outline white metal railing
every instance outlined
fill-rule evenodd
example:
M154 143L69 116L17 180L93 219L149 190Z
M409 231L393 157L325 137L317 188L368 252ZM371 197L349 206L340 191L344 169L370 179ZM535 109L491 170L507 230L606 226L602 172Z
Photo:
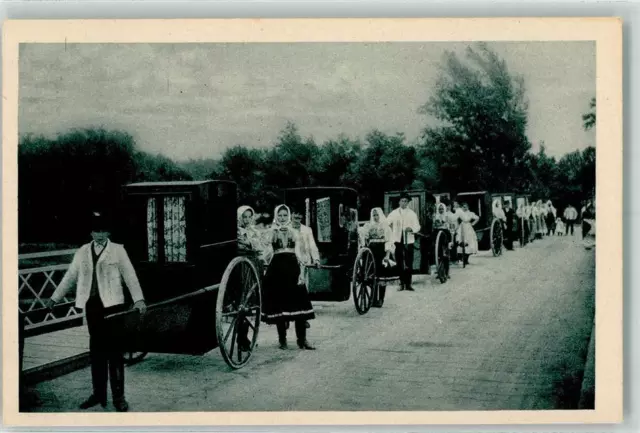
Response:
M70 263L62 263L50 265L32 267L18 270L19 275L18 294L19 300L18 304L19 312L24 314L26 325L25 329L38 328L51 324L57 324L82 317L83 313L76 310L73 296L66 296L54 311L43 313L41 308L45 306L45 300L49 299L58 286L64 274L69 267ZM75 253L75 249L46 252L31 253L19 255L19 260L25 260L44 259L71 255Z

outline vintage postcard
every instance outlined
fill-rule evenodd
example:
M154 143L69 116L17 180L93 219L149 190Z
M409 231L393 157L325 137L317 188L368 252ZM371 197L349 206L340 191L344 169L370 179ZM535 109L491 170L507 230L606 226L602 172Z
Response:
M12 20L5 22L3 45L3 356L3 414L8 426L274 425L606 423L622 421L622 22L615 18L464 19Z

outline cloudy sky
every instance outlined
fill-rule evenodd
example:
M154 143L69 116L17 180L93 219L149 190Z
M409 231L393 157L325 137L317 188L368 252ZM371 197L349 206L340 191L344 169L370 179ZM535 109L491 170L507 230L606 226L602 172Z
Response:
M236 145L270 146L288 121L296 122L303 136L313 136L318 143L342 133L361 138L374 127L388 133L404 132L409 140L417 138L423 128L435 120L418 113L418 108L432 95L444 51L449 50L463 53L467 43L420 43L212 44L30 44L21 46L19 121L20 134L33 133L52 136L75 127L102 126L109 129L122 129L132 134L142 150L162 153L175 159L217 157L225 148ZM595 44L587 42L529 42L525 43L490 43L491 47L505 59L511 72L524 76L530 105L528 134L535 147L544 140L550 154L557 156L595 144L595 132L583 132L581 117L595 93Z

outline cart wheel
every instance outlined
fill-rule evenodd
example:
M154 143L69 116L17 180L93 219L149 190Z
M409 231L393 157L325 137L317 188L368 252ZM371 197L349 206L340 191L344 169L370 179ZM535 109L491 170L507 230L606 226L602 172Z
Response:
M359 314L366 314L372 306L374 292L377 283L375 259L370 249L366 248L362 248L358 253L353 269L352 282L352 290L355 307Z
M140 362L145 358L148 353L149 352L127 352L125 356L125 363L128 367L129 366L136 364Z
M447 281L448 277L446 269L446 249L448 248L447 241L446 237L442 231L439 231L436 238L435 247L435 263L437 274L437 276L441 283L445 283Z
M521 228L520 233L520 246L521 248L525 246L525 237L524 220L522 217L520 223Z
M491 250L492 250L494 256L498 256L502 254L503 232L501 223L498 219L494 219L491 226L490 233Z
M216 331L218 342L223 359L232 369L238 369L246 365L252 355L257 342L259 327L261 320L261 280L257 269L253 262L247 258L241 256L233 259L227 267L223 275L218 291L216 306Z

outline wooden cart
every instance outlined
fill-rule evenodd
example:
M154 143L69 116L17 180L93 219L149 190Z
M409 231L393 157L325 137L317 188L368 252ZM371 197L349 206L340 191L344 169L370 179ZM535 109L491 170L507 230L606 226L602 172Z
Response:
M124 188L124 207L119 229L125 239L124 244L137 273L148 307L146 314L142 317L133 309L106 317L113 330L113 337L122 352L187 354L202 355L218 347L226 364L235 369L243 367L252 356L256 344L261 318L261 276L251 259L237 255L236 222L236 185L232 181L207 181L151 182L130 184Z

